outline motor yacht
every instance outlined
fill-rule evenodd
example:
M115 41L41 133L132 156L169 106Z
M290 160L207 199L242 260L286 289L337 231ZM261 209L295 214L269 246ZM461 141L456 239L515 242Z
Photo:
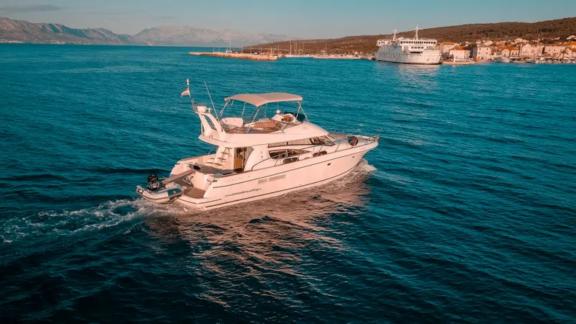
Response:
M223 108L219 111L206 105L192 103L192 108L199 118L201 125L200 140L215 147L215 153L202 156L187 157L178 161L172 169L169 177L163 180L151 175L147 186L137 186L137 193L147 200L159 203L175 203L196 209L205 210L284 195L291 192L325 184L346 176L363 160L364 155L378 145L378 137L332 133L309 121L302 107L302 96L286 93L252 93L234 95L226 98ZM182 93L190 96L189 87Z

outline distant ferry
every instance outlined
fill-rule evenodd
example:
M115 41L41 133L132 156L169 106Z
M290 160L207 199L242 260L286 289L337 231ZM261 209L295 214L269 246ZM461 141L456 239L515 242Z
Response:
M415 38L410 38L396 37L396 32L394 32L393 40L387 39L378 40L377 45L379 48L375 55L377 61L411 64L441 64L441 52L438 48L436 39L420 39L418 36L418 29L416 27Z

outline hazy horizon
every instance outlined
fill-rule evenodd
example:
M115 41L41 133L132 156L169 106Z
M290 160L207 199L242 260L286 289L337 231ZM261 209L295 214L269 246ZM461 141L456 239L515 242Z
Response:
M77 28L106 28L116 33L133 35L147 28L162 26L187 26L217 30L230 30L248 33L260 33L284 35L299 38L327 38L353 35L390 33L394 29L411 31L416 25L425 28L473 23L486 23L510 21L532 22L576 16L576 1L549 0L543 8L540 1L508 1L486 0L481 4L457 3L447 0L434 1L414 0L408 3L395 3L385 4L378 1L366 0L333 3L327 0L319 0L311 3L301 0L287 2L273 1L265 2L253 0L238 3L231 0L221 0L208 3L194 3L176 0L161 4L148 0L143 1L129 0L118 3L106 0L97 3L85 1L58 0L47 3L25 0L3 0L0 6L0 16L34 22L58 23Z

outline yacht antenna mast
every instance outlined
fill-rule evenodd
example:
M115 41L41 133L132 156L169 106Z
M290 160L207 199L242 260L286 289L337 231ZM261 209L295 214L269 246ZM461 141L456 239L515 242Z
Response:
M396 39L397 29L394 29L393 37L393 41L397 40Z
M216 117L218 118L218 115L212 98L211 94L207 85L206 81L204 81L204 84L208 95L212 106L213 111L214 111Z
M419 38L418 34L419 30L419 26L417 24L416 26L415 35L415 39L418 40Z

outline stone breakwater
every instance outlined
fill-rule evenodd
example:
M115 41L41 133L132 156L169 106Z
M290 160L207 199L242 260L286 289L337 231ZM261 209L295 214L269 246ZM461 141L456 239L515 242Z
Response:
M217 57L230 58L241 59L261 61L275 61L279 58L277 55L267 54L240 53L224 52L189 52L190 55L197 56L208 56Z

